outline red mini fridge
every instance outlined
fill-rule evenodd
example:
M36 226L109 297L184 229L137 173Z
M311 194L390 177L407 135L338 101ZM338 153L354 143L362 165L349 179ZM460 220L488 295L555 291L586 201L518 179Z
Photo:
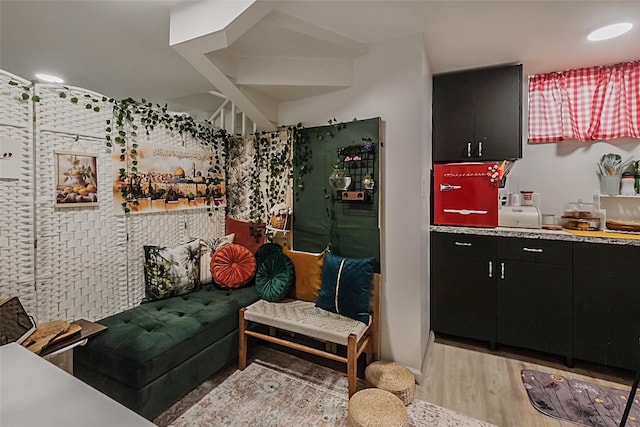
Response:
M481 162L479 163L464 163L438 164L434 165L434 180L433 197L434 224L443 225L455 225L485 227L498 227L498 190L503 171L500 162Z

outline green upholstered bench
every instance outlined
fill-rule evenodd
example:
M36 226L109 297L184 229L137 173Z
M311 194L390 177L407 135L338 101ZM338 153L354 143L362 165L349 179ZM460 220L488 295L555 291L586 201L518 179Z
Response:
M201 290L188 294L143 304L96 322L109 327L106 331L90 341L86 346L76 348L74 352L74 374L82 380L148 419L154 418L237 356L238 340L238 310L260 299L254 285L234 290L222 290L207 284Z

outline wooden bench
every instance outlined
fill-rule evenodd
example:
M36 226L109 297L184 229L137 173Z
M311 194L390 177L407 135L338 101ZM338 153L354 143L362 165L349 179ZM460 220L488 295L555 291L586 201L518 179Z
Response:
M245 308L240 309L239 330L239 370L245 369L247 356L247 340L249 336L297 350L347 364L348 389L350 398L356 391L357 377L357 359L365 351L367 364L379 359L379 312L380 274L374 274L371 290L370 304L371 314L369 325L344 316L315 307L313 302L294 300L287 300L280 302L271 302L260 300ZM277 336L278 330L305 336L325 343L325 350L292 341L285 335ZM336 354L335 350L339 344L347 347L347 357ZM269 334L255 330L261 325L269 326Z

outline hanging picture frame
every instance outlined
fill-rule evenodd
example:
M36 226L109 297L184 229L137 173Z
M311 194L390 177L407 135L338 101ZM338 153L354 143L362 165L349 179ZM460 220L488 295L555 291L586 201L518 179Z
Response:
M60 151L56 150L54 153L55 187L55 207L57 208L98 206L98 193L97 154L68 151Z

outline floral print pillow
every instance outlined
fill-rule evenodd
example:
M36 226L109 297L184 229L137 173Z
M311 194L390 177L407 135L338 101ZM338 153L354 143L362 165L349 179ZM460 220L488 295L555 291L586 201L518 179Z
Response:
M145 256L145 265L144 269L145 279L145 299L141 302L147 302L184 294L200 289L200 239L195 239L187 243L174 247L144 246Z

